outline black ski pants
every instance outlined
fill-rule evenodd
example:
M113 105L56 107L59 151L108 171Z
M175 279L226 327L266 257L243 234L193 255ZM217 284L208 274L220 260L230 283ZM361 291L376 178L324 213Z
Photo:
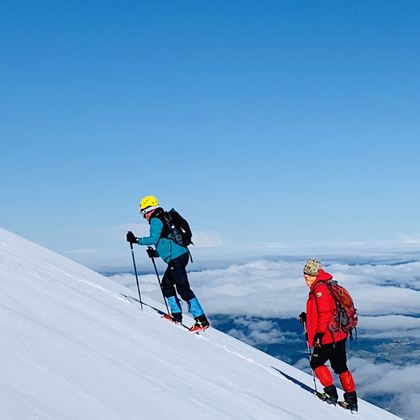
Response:
M329 359L331 367L336 374L340 374L346 372L348 369L346 362L347 362L346 349L346 339L337 342L324 345L320 347L315 347L314 351L312 355L310 365L313 370L325 364Z
M187 275L186 269L189 259L189 253L186 253L170 261L162 279L162 290L165 297L168 298L172 296L176 296L177 291L179 295L184 301L190 301L195 296L192 290L191 290Z

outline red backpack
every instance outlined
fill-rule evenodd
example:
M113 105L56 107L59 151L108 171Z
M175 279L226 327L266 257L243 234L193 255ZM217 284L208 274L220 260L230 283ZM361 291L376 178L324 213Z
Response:
M329 325L330 332L336 332L340 329L349 334L350 338L352 338L352 330L356 329L358 322L357 309L355 308L353 300L349 292L335 280L329 280L326 284L336 303L336 307L333 318Z

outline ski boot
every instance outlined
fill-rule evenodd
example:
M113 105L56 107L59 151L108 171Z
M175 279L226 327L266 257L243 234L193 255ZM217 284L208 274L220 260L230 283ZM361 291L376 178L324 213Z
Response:
M338 394L335 385L334 385L329 386L324 388L324 393L321 393L317 394L318 397L329 404L334 405L336 405L338 400Z
M353 413L358 413L357 395L355 391L352 392L345 392L344 395L344 401L342 401L338 404L342 407L349 410Z
M208 328L210 325L205 315L204 314L197 317L195 319L196 322L189 328L189 331L194 333L202 331Z
M163 316L164 319L171 321L175 323L182 323L182 314L180 311L179 313L165 314Z

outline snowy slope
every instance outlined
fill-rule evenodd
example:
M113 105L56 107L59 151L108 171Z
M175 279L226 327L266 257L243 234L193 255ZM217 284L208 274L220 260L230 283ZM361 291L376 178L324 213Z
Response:
M340 408L331 407L315 398L305 387L313 387L312 377L213 328L198 336L161 319L153 308L146 306L142 312L133 292L82 266L0 228L0 320L1 324L0 365L0 418L7 420L66 420L213 419L351 419L353 415ZM358 419L381 420L396 417L368 403L361 401ZM145 303L156 308L163 306L146 298ZM127 299L122 294L130 295L135 299Z

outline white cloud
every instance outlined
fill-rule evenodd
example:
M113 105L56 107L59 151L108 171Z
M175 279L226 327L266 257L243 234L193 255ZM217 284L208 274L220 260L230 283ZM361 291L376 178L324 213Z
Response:
M259 260L241 265L233 265L225 269L204 271L191 273L191 281L197 292L208 306L210 311L214 313L242 314L245 310L250 315L267 316L292 317L299 313L305 306L308 291L301 274L304 262L270 261ZM353 266L335 264L327 268L342 285L348 288L354 298L360 315L417 314L420 306L420 293L416 290L420 288L420 279L417 274L420 270L420 263L391 266L373 266L369 265Z
M142 237L149 236L150 231L148 223L129 223L115 226L107 226L92 229L90 232L84 232L88 240L84 248L69 249L61 251L62 254L82 264L101 272L114 271L126 271L131 270L132 266L129 248L126 239L126 232L131 231L138 237ZM213 255L219 248L223 247L223 240L221 234L215 231L209 232L201 231L199 232L194 232L193 239L195 247L191 247L191 252L201 260L202 256L207 257L212 253ZM146 257L145 248L141 247L134 247L136 257L144 262Z
M195 246L202 248L207 248L220 247L223 245L223 241L222 236L220 233L214 231L210 232L198 231L200 232L194 232L193 234L193 238L192 238Z
M93 248L80 248L82 249L76 249L62 252L70 257L72 257L89 256L96 255L98 254L98 250Z
M92 268L98 271L109 271L117 269L123 271L132 268L132 263L129 246L126 240L126 232L133 231L136 236L146 236L149 232L148 226L144 224L133 223L114 226L108 226L95 228L85 234L89 241L85 248L78 248L61 251L62 254L82 264Z
M296 263L282 262L274 262L260 260L241 265L233 265L225 269L200 271L191 273L191 282L197 293L212 313L219 313L239 315L245 312L251 315L267 316L290 315L295 314L301 307L307 293L302 280L296 277L297 272L295 271Z
M363 327L363 329L369 331L370 338L381 339L412 338L420 339L420 318L408 316L396 315L388 315L386 316L360 317L360 322Z
M288 331L281 331L271 320L251 319L242 317L234 320L235 327L228 331L228 334L242 341L252 345L260 345L298 342L300 341L296 334Z
M272 255L273 253L299 256L300 255L312 255L349 256L351 255L366 258L366 256L387 256L405 253L418 253L420 249L420 233L413 233L411 234L401 234L397 237L386 240L377 241L348 241L344 240L340 241L327 239L305 240L295 244L292 240L287 243L281 242L266 242L238 244L231 248L239 255L252 255L259 257L266 255Z
M232 265L224 269L208 270L191 272L189 276L192 287L209 313L236 315L245 314L266 317L294 317L305 308L308 291L301 274L304 261L275 261L257 260L240 265ZM402 265L363 265L355 266L336 264L326 267L341 284L350 290L361 317L360 327L363 328L363 316L382 315L412 315L418 313L420 306L420 263L416 262ZM405 318L393 318L395 323L400 319L403 326ZM368 322L372 323L372 319L366 318Z
M137 237L145 236L149 236L149 224L139 223L128 223L130 224L125 224L110 228L109 230L104 230L104 234L112 234L118 241L125 240L125 235L128 231L132 231Z
M352 371L357 381L358 392L361 397L369 399L369 396L378 395L389 396L387 407L401 416L406 419L418 419L418 403L420 396L420 365L399 366L388 363L374 363L368 360L359 358L351 358L349 363L352 367Z
M251 243L236 243L229 238L216 231L193 231L193 240L196 246L191 248L196 264L200 268L213 266L221 266L222 261L241 263L261 258L281 258L280 255L287 255L289 260L315 256L328 260L354 261L385 260L417 259L420 247L420 234L403 234L398 238L393 240L364 242L360 241L334 241L322 240L301 242L297 244L277 242ZM125 256L127 244L125 240L126 231L132 230L136 236L149 236L149 225L143 221L139 223L132 223L99 227L83 232L84 244L82 248L76 244L75 249L61 252L72 258L99 271L109 271L123 268L130 269L130 263ZM83 253L79 249L89 249L97 252Z
M407 245L420 245L420 234L414 234L410 235L404 234L400 234L399 237L400 242Z

